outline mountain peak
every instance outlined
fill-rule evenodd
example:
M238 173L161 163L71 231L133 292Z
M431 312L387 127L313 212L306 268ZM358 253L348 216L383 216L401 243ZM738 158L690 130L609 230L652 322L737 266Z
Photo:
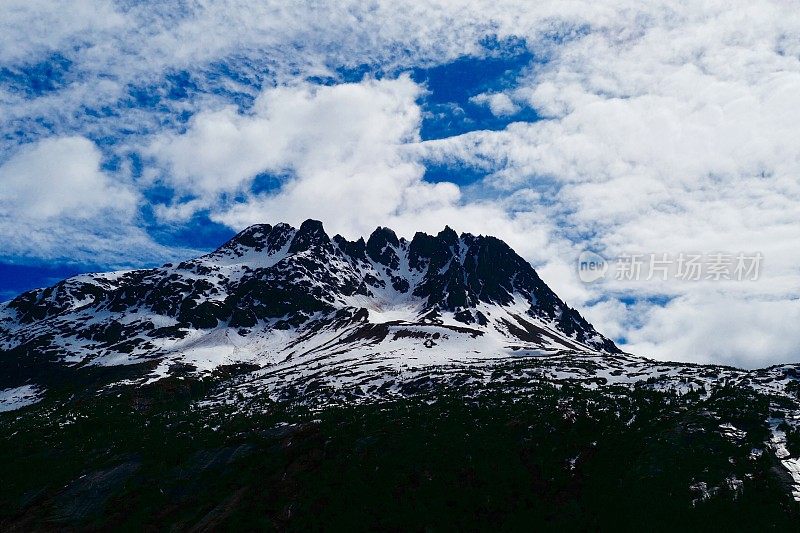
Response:
M321 221L310 219L306 219L297 231L289 248L289 253L295 253L309 250L316 247L330 249L331 247L331 241L324 229Z
M221 246L219 250L236 248L238 246L253 248L257 251L261 251L265 247L267 238L272 231L273 227L269 224L254 224L241 231L228 241Z
M460 237L448 226L434 236L418 232L410 242L399 238L391 228L379 227L366 240L349 241L338 234L331 240L319 220L305 220L297 230L287 224L257 224L244 229L215 252L178 265L146 270L79 276L49 288L29 292L0 307L0 349L72 359L78 354L84 361L143 361L159 357L192 358L191 354L229 353L255 358L300 358L296 342L313 354L318 331L321 349L342 353L355 348L362 354L390 354L397 358L417 344L405 345L399 339L419 339L423 349L450 342L457 355L440 348L443 359L463 357L468 342L484 357L503 357L525 353L547 354L560 351L612 353L619 351L613 343L601 335L576 311L565 304L538 276L532 266L499 239L464 234ZM253 354L239 347L252 345Z
M445 242L450 245L457 243L459 239L458 234L447 224L444 229L440 231L437 235L437 237Z
M369 247L369 242L372 241L384 243L388 243L394 246L398 246L399 242L398 238L393 230L387 227L378 226L372 233L369 238L367 242Z
M399 241L394 231L388 228L382 227L378 227L370 236L366 243L366 249L367 255L377 263L395 268L399 265L399 258L395 249L399 246Z
M298 231L300 233L324 233L323 223L321 221L314 219L306 219L301 225Z

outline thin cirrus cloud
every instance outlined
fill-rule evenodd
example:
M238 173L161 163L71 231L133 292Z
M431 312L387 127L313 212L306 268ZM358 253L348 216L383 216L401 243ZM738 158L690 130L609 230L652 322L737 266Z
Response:
M797 315L800 254L793 246L800 234L800 150L796 142L800 119L800 15L786 3L562 2L341 2L319 5L232 1L209 3L5 2L0 12L0 184L0 245L13 257L61 258L81 254L119 265L121 240L133 263L145 264L190 252L178 242L163 241L164 228L189 228L203 218L236 230L252 222L321 218L331 230L353 237L384 224L406 235L451 225L459 230L500 235L527 257L556 291L629 349L653 357L756 366L795 359L800 334L784 324ZM749 283L617 282L579 283L574 259L586 247L612 258L623 253L762 252L765 259L760 280ZM461 74L468 58L473 93L444 98L444 89L406 72L451 68L453 84ZM526 62L480 81L481 59L503 53L507 42L527 47ZM492 132L469 120L470 105L498 117ZM13 229L15 224L30 236L23 240ZM44 25L48 31L19 32Z

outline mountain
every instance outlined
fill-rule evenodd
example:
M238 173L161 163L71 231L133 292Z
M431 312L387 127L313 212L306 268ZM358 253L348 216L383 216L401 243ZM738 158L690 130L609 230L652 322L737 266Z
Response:
M220 365L246 363L269 367L306 365L313 361L347 358L375 359L398 368L420 360L430 364L562 352L619 353L619 349L553 293L526 261L498 238L459 234L448 227L434 236L418 232L410 242L386 228L377 228L367 240L349 241L338 235L330 239L319 221L307 220L297 229L286 224L250 226L211 254L178 264L154 269L78 276L47 288L27 292L0 307L0 348L24 360L40 359L74 365L115 365L160 361L154 375L164 375L176 364L208 372Z
M540 278L530 264L499 239L444 230L403 240L388 228L377 228L366 241L327 236L320 222L308 219L297 229L286 224L250 226L209 255L159 268L78 276L0 304L0 480L0 530L136 528L219 529L398 529L501 528L598 529L645 527L656 520L666 528L741 527L758 530L790 528L800 516L800 365L790 364L749 371L721 366L660 362L624 353L563 301Z

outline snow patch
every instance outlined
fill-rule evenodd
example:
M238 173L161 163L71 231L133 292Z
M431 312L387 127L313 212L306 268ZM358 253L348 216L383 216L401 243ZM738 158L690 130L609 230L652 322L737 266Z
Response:
M6 412L16 410L36 403L41 400L42 391L37 385L25 385L19 387L0 390L0 412Z

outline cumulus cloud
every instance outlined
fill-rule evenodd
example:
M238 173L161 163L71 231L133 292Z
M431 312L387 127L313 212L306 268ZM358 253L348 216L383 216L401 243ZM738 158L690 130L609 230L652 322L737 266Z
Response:
M641 327L627 327L628 349L634 353L648 354L659 359L724 364L740 367L761 367L784 362L796 361L799 336L795 326L800 318L800 299L767 300L752 298L735 299L724 293L711 295L690 294L673 301L665 306L655 306L646 310Z
M508 94L504 93L482 93L469 99L472 102L481 105L487 105L492 113L497 117L512 115L519 111L519 107L514 103Z
M199 209L210 209L213 219L235 228L268 221L282 220L297 224L310 216L324 220L329 230L354 238L369 233L378 225L388 225L409 238L417 231L437 232L447 224L463 231L500 235L529 257L547 265L555 260L553 229L542 216L530 213L510 214L511 203L520 201L512 195L502 202L463 198L461 188L450 182L430 183L423 180L425 167L419 163L412 147L419 143L420 109L417 100L424 89L405 75L395 79L372 80L331 86L298 85L268 89L260 94L252 111L244 115L231 108L199 114L184 133L163 135L155 139L147 152L168 170L162 180L182 193L195 195L188 201L159 206L159 215L171 221L190 216ZM255 177L264 173L286 175L278 189L262 193L249 192ZM232 203L223 200L235 193L246 198Z
M0 167L0 240L3 250L1 256L19 259L34 258L58 259L72 262L95 263L99 260L111 265L126 265L157 262L166 258L186 255L186 250L175 251L154 243L144 230L136 226L136 209L140 198L129 185L117 182L101 169L101 153L95 144L83 137L62 137L48 139L23 147Z
M0 167L0 204L5 212L20 217L41 219L62 216L77 218L88 218L103 210L112 209L118 212L130 212L136 204L136 198L133 192L114 183L100 168L101 154L98 148L88 139L81 137L63 137L44 140L29 146L25 146Z
M243 115L231 107L196 115L184 134L169 134L156 138L148 152L169 170L164 181L177 190L197 196L195 206L214 207L220 219L237 226L249 221L262 220L267 212L271 218L297 220L304 213L317 213L323 218L342 215L344 205L358 206L360 216L374 220L376 211L384 215L400 202L407 187L422 177L423 167L400 156L398 146L418 140L420 112L415 100L422 90L406 76L397 79L316 87L307 83L269 89L260 94L251 112ZM249 202L226 209L216 203L222 193L246 192L257 174L290 175L278 193L253 196ZM453 195L441 187L432 187L427 191ZM167 216L175 211L165 210Z

